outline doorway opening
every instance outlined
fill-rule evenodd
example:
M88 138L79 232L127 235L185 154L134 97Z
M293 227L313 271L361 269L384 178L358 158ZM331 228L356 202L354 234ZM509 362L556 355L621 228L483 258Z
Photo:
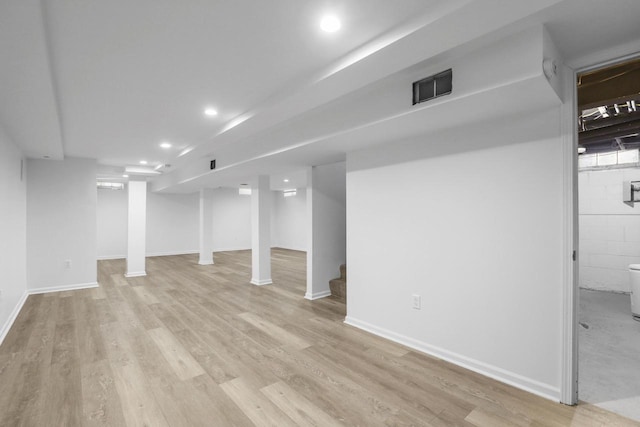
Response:
M578 390L580 400L640 421L640 321L633 316L631 303L634 297L640 297L640 288L633 294L634 287L629 267L640 263L640 204L635 203L634 196L640 201L640 59L635 59L590 69L577 74L578 136L578 185L579 257L578 358L579 379ZM640 317L640 302L635 310Z

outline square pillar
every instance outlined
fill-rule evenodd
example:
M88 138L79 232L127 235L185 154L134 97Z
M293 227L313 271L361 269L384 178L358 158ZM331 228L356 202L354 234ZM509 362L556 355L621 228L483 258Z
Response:
M251 202L252 246L252 276L251 283L255 285L267 285L272 283L271 274L271 201L270 179L269 176L259 176L252 187Z
M131 277L146 276L146 205L147 181L129 181L128 186L128 234L127 257L127 267L125 277Z
M210 265L214 264L212 247L213 249L213 189L200 189L200 207L199 230L199 265Z

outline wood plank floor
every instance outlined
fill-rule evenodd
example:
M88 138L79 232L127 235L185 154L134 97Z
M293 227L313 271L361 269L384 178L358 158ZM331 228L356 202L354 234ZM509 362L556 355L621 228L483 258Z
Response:
M273 250L273 285L261 287L250 285L250 251L215 253L215 266L198 266L196 255L147 258L147 277L124 279L124 260L99 261L99 288L30 296L0 349L0 426L427 426L629 426L638 424L587 404L567 408L342 324L346 307L332 297L312 302L305 300L305 254L298 251Z

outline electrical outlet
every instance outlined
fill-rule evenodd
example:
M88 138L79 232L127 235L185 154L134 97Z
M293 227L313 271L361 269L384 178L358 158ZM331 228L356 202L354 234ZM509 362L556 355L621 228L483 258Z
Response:
M420 310L421 308L421 296L416 294L414 294L412 295L413 301L413 308L417 310Z
M70 259L66 259L68 260L65 260L65 267L66 269L70 269L72 266L72 261Z

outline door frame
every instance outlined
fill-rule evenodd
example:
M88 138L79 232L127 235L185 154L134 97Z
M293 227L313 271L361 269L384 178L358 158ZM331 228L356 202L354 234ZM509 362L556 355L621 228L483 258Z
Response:
M622 49L616 48L598 52L561 68L564 87L564 102L561 108L561 130L563 165L563 224L564 234L562 250L563 270L563 280L562 299L563 311L562 334L561 403L572 405L578 404L579 384L578 359L579 353L578 319L579 303L579 255L578 161L577 96L577 78L578 74L640 57L640 52L630 50L627 44Z

